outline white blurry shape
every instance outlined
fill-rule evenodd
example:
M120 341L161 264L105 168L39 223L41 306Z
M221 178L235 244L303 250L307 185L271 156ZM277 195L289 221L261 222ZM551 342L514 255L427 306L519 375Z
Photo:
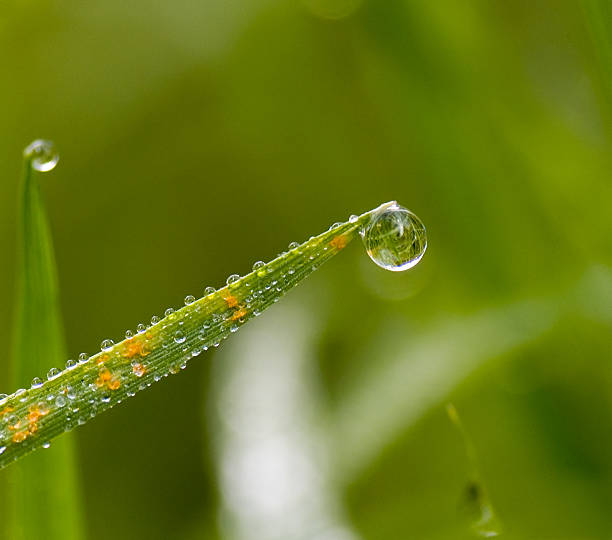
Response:
M527 301L501 308L487 310L470 317L462 317L437 324L428 332L414 338L402 339L396 330L390 335L379 335L370 349L364 352L368 358L381 360L387 363L375 362L371 370L366 370L352 388L347 389L346 396L336 413L334 434L337 438L336 466L345 480L362 470L387 444L439 402L458 384L484 363L536 338L552 326L558 315L557 302L541 300ZM387 327L396 328L392 323Z
M302 308L296 309L289 299L242 331L241 338L228 343L215 359L215 374L213 381L218 427L214 435L217 452L217 464L223 499L221 520L224 536L234 540L357 540L356 536L344 521L339 495L329 465L326 435L317 406L318 391L312 354L313 326Z

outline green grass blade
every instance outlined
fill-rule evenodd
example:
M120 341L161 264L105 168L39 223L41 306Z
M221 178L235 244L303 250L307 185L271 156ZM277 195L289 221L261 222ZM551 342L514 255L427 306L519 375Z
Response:
M16 385L25 384L51 364L62 362L66 358L59 302L56 269L50 232L38 183L38 173L32 170L31 156L25 156L20 206L21 214L17 277L17 295L15 329L12 359L13 378ZM65 437L50 451L38 454L25 464L20 464L10 471L8 482L10 517L5 521L7 538L14 540L39 538L69 540L83 538L78 491L77 470L73 437ZM35 429L36 423L27 423L27 415L22 414L23 430ZM4 414L5 426L10 419Z
M150 326L139 325L135 334L127 333L125 339L116 345L110 340L103 341L101 351L90 358L84 357L77 362L69 362L63 372L52 368L45 383L26 390L20 390L0 401L0 414L5 420L4 429L0 430L0 468L38 448L62 433L94 417L170 374L177 373L186 366L188 361L210 347L216 347L243 324L261 313L325 262L341 251L370 220L373 213L389 205L384 205L359 217L334 226L324 233L290 249L269 263L256 263L252 272L240 279L238 275L228 277L228 285L217 291L210 291L201 299L186 297L186 306L177 311L167 310L163 319L153 318ZM30 436L22 424L29 414L37 418L37 432Z

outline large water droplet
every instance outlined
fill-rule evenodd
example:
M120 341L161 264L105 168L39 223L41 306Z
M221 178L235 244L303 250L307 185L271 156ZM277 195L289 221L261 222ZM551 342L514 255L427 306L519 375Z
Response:
M32 168L40 172L46 172L52 170L56 165L59 160L59 155L52 141L39 139L34 141L24 149L24 157L30 160Z
M394 271L403 271L413 267L420 261L426 250L427 244L426 231L424 225L416 215L395 203L375 213L363 232L363 241L368 254L377 265L387 270Z

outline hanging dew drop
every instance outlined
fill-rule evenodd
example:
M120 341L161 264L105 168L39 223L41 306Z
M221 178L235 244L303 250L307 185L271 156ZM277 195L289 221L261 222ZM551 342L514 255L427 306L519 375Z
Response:
M32 168L40 172L46 172L52 170L57 164L59 160L59 156L53 142L46 140L39 139L34 141L24 149L24 157L29 160Z
M412 268L422 259L427 247L427 240L425 227L421 221L416 215L394 202L374 215L362 234L362 238L367 252L374 263L384 269L397 272Z

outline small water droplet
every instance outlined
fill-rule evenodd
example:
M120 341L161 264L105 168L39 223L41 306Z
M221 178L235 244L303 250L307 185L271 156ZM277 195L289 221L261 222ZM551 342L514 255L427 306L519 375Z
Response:
M233 324L230 328L230 330L232 333L236 332L239 328L237 324Z
M5 446L0 446L0 455L1 455L6 451L7 447Z
M88 354L83 352L84 353L80 353L78 358L80 363L84 363L88 362L89 358Z
M55 401L56 406L60 408L64 407L66 404L66 400L64 396L60 395L58 395Z
M380 267L392 271L403 271L413 267L420 261L427 248L426 230L420 219L410 211L398 205L394 204L383 209L373 216L363 233L363 241L367 252L371 259Z
M125 335L126 339L131 339L134 335L134 334L130 329L126 330Z
M258 261L254 263L252 269L254 270L252 271L257 271L261 269L265 266L265 263L262 261Z
M174 335L174 341L178 344L184 343L186 341L186 337L184 333L180 330L178 330Z
M51 170L55 167L59 160L59 156L53 142L41 139L38 139L34 141L24 149L24 157L30 160L32 168L40 172L46 172Z
M330 230L334 230L338 228L342 225L342 223L338 222L331 224Z
M297 248L300 244L297 242L291 242L288 247L289 247L290 250Z
M186 306L194 303L196 299L195 298L193 295L187 295L184 300L184 303Z
M31 386L33 389L39 388L43 386L43 382L39 377L35 377L32 381Z
M0 394L0 404L2 404L7 400L9 396L8 395L3 393L4 394Z
M164 313L165 317L172 318L173 318L174 314L174 309L172 308L167 308Z
M141 334L145 332L146 330L146 326L143 324L141 323L137 325L136 330L138 334Z
M47 376L48 380L52 380L56 378L60 375L61 371L59 369L55 368L52 368L48 371Z
M77 366L77 362L74 360L73 359L69 359L66 363L66 368L69 370L73 369Z
M353 214L349 217L349 221L350 223L354 223L358 221L358 216Z
M212 294L216 292L216 290L214 287L210 286L209 286L204 289L204 295L207 296Z
M44 449L46 449L50 448L51 445L49 441L45 441L42 445L43 450Z
M151 317L151 325L155 325L159 323L161 318L155 315Z
M230 285L237 282L240 278L241 277L237 274L233 274L229 276L226 281L227 285Z
M110 339L106 339L101 342L101 350L104 351L109 351L114 345L114 341Z

